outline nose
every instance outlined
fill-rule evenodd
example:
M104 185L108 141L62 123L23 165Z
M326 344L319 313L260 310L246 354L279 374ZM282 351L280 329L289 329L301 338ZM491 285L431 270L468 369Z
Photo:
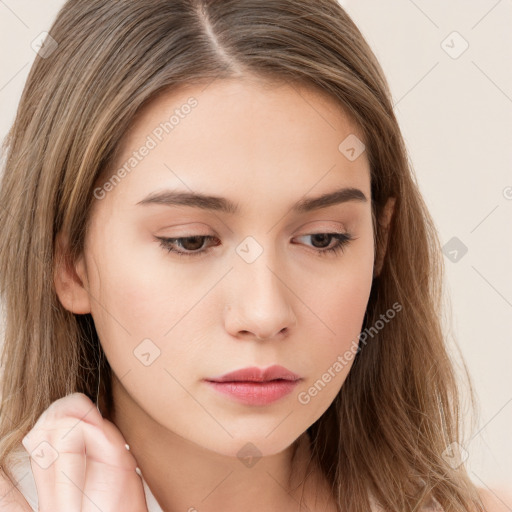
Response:
M252 338L260 340L270 339L285 335L297 322L291 303L293 284L288 282L290 278L282 272L278 272L272 268L275 264L268 258L264 257L265 251L255 262L248 264L243 261L239 261L229 277L229 291L228 295L229 301L224 310L225 320L225 328L232 336L245 339Z

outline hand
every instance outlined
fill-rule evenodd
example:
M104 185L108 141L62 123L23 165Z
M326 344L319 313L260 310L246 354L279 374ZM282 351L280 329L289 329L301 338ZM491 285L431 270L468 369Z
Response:
M141 478L135 471L137 465L133 456L125 447L126 441L113 423L102 417L95 404L83 393L74 393L54 402L40 417L22 443L31 456L30 460L38 495L39 512L96 512L100 510L104 512L148 512ZM0 512L31 512L31 508L18 490L13 489L9 498L0 502ZM9 489L5 475L0 485L3 497Z

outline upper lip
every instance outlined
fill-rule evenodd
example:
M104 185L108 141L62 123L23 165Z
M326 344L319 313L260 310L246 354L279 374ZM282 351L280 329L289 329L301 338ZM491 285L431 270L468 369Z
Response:
M230 372L220 376L206 379L207 380L217 382L240 381L262 382L280 379L293 381L301 379L299 378L301 377L284 367L279 365L273 365L265 369L261 369L257 367L249 367Z

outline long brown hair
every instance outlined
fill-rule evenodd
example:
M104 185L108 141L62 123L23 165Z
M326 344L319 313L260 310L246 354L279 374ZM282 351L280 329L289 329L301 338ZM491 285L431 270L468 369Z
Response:
M22 95L15 121L2 147L6 157L0 195L0 282L5 319L0 416L0 464L12 479L6 460L43 411L56 399L78 390L95 400L100 381L101 410L111 411L110 367L105 360L98 372L101 348L91 315L76 315L62 308L54 288L56 234L66 233L71 243L64 264L72 265L82 251L95 183L109 174L124 135L138 112L161 92L186 84L207 84L216 79L248 75L312 86L331 95L362 130L371 169L372 208L376 252L382 250L385 235L378 221L388 198L397 198L382 269L374 279L362 330L370 329L395 302L402 306L402 311L361 345L341 391L326 412L309 429L313 454L330 483L340 511L369 511L371 495L386 510L415 511L433 495L447 511L483 511L478 494L463 465L453 468L442 454L451 443L462 443L462 413L454 362L450 359L441 325L443 260L435 226L420 194L395 115L390 90L379 64L354 22L335 0L69 0L62 8L49 32L56 42L36 57ZM472 405L475 399L468 373L463 363Z

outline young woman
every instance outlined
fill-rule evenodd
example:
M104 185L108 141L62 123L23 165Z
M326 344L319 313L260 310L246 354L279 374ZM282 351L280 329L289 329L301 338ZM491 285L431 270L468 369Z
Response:
M0 196L0 278L5 315L0 440L1 489L0 510L205 511L415 511L419 510L482 511L485 507L464 466L457 382L440 325L442 257L435 227L419 192L392 106L389 89L378 62L356 26L335 0L91 0L87 2L69 1L63 6L31 70L12 129L4 143L6 158Z

